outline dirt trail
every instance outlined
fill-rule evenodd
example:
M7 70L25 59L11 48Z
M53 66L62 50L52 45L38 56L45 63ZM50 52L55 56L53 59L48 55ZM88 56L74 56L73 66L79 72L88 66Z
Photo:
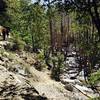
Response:
M60 82L56 82L56 81L50 79L49 74L48 76L47 72L41 72L36 70L35 68L31 67L30 69L31 73L33 73L38 77L38 81L36 82L35 83L32 79L30 80L33 85L34 86L37 91L38 89L38 91L40 95L44 95L50 99L51 100L69 100L68 93L69 95L69 92L65 90L63 86Z

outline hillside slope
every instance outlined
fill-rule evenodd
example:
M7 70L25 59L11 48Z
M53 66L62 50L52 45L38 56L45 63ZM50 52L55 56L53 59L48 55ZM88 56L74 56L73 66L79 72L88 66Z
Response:
M5 41L0 41L0 98L4 99L13 100L47 100L45 99L52 100L69 100L72 96L69 91L65 90L63 86L60 82L57 82L51 79L49 75L51 73L48 71L38 71L34 68L33 64L37 61L35 61L35 57L36 55L32 53L27 52L27 53L23 51L24 52L14 52L8 51L4 49L5 45L9 44L9 42Z

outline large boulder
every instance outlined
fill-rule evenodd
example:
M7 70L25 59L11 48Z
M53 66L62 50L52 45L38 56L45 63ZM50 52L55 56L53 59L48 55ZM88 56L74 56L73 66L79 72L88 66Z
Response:
M73 88L72 84L65 84L65 89L67 89L69 91L73 92Z
M13 99L18 100L47 100L47 98L39 95L38 91L31 85L28 79L20 75L17 75L13 73L8 71L5 67L0 65L0 98L10 100L15 100ZM18 99L15 99L16 98Z

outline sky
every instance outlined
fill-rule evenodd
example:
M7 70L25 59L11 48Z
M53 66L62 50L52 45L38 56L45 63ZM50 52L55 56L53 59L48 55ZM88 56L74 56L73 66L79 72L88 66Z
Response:
M32 0L33 3L37 1L38 0ZM43 0L40 1L43 2Z
M36 0L32 0L33 4Z

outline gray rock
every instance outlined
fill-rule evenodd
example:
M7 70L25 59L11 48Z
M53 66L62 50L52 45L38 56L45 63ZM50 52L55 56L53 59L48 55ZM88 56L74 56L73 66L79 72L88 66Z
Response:
M25 100L20 96L15 96L14 95L13 100Z
M63 83L71 83L75 84L75 80L74 80L67 78L60 81Z
M5 52L3 52L3 55L7 57L9 56L9 53Z
M10 60L8 58L4 57L3 56L3 60L4 62L8 62Z
M8 71L4 66L0 66L0 96L4 98L9 98L9 100L13 100L11 99L16 100L24 100L22 99L27 97L25 96L28 96L27 99L30 98L32 99L29 100L34 100L33 98L36 98L38 96L39 98L39 94L38 92L34 87L29 84L31 83L29 83L27 78L20 76L22 75L17 75L13 73ZM20 98L20 99L18 98L19 96Z
M0 60L0 65L4 66L5 64L6 63Z
M85 86L81 86L77 84L76 83L75 87L80 90L84 92L94 93L93 92L90 88L88 88Z
M73 91L73 87L72 84L65 84L65 89L67 89L67 90L72 92Z

